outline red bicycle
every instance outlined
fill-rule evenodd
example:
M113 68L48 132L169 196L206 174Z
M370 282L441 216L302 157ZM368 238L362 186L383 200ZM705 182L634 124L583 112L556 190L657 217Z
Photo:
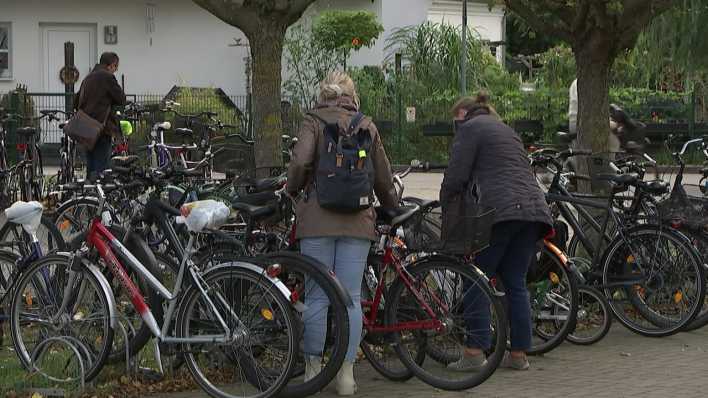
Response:
M377 209L378 220L383 222L377 227L381 237L377 249L380 261L365 272L362 306L364 313L364 336L362 346L364 353L376 369L392 380L405 380L412 374L434 387L447 390L461 390L471 388L485 381L496 369L502 359L506 345L506 318L500 296L483 273L472 265L463 263L457 258L439 254L420 253L409 255L402 240L397 234L398 229L420 212L420 206L408 206L393 210ZM461 372L450 369L446 365L461 359L465 345L476 341L485 349L486 363L474 372ZM489 308L489 327L475 330L468 327L475 317L483 315L478 308ZM400 361L406 367L401 370Z

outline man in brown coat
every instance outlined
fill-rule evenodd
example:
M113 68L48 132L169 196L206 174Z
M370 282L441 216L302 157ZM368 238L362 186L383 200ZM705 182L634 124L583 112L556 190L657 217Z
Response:
M80 109L97 121L105 122L105 126L94 148L86 153L87 169L87 176L107 170L112 150L112 137L121 134L119 124L113 112L113 106L126 105L126 96L114 75L118 69L119 61L118 55L109 51L101 55L100 62L85 78L77 95L74 102L76 109Z

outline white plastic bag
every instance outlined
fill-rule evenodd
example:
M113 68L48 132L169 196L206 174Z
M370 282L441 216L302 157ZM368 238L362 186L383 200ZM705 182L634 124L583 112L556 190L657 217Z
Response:
M8 221L12 223L21 225L26 232L32 236L35 234L41 222L41 218L43 210L43 205L36 201L29 202L17 201L4 211Z
M217 229L226 222L230 213L230 209L223 203L213 200L202 200L185 204L181 208L181 212L182 216L178 217L177 222L186 224L189 231L194 232L200 232L206 228L213 229Z

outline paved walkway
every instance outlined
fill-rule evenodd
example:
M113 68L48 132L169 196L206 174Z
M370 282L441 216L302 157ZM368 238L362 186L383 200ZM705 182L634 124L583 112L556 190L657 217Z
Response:
M708 385L705 380L708 373L708 329L657 339L643 337L630 332L616 322L611 331L602 341L592 346L576 346L566 343L542 357L530 358L531 370L523 372L500 369L482 385L464 392L448 392L435 389L417 380L402 383L392 383L380 376L364 361L357 364L355 372L360 391L355 397L418 398L444 398L448 397L503 398L541 397L576 398L584 397L613 398L635 397L648 398L678 397L683 398L708 396ZM412 174L405 179L406 194L430 198L437 198L442 177L439 173ZM207 397L202 393L197 391L158 396L164 398ZM337 396L332 385L320 394L316 398L333 398ZM697 175L691 175L687 177L689 183L698 183Z
M705 378L708 373L708 330L681 334L659 339L646 338L632 333L615 323L607 337L593 346L576 346L566 343L542 357L530 357L531 369L525 372L499 369L483 384L473 389L460 392L448 392L435 389L415 379L402 383L392 383L377 374L365 361L357 364L355 370L360 392L355 397L418 398L436 397L515 398L579 398L584 397L611 398L622 398L707 397L708 393ZM202 392L189 392L159 395L159 398L169 398L207 397ZM337 398L333 385L328 387L317 398Z

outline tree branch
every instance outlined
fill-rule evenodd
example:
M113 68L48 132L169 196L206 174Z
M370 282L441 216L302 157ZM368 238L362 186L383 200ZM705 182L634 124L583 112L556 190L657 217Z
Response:
M206 10L221 20L230 25L238 28L248 35L254 32L258 29L258 16L256 11L244 5L244 0L193 0L194 3Z
M570 29L572 34L577 35L581 29L586 23L589 11L590 5L590 1L581 1L578 7L575 17L570 25Z
M317 0L289 0L290 6L288 17L292 24L293 23L298 20L309 6Z
M550 18L544 18L532 4L524 0L504 0L506 7L517 14L533 29L539 32L543 32L559 38L568 42L572 42L572 32L566 27L559 24L559 18L552 19Z
M624 11L621 17L621 21L628 23L621 27L618 37L618 50L630 48L634 46L639 35L650 23L651 21L662 13L667 11L680 3L675 0L653 0L650 4L646 5L646 0L625 0Z

